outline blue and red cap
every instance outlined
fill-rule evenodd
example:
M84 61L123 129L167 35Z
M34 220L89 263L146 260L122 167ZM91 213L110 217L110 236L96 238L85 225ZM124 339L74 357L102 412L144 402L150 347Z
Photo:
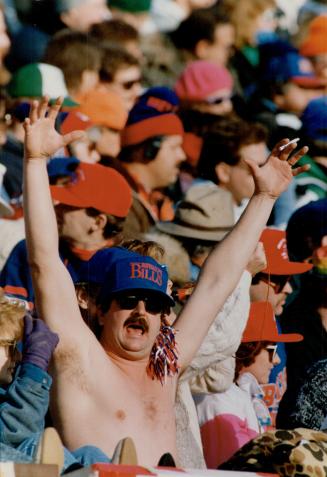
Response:
M111 266L107 268L107 272L105 277L99 297L100 304L105 303L108 299L116 294L124 292L129 292L153 294L164 301L170 306L174 306L174 301L171 296L167 293L168 281L168 275L166 267L160 264L155 260L148 256L143 256L137 253L129 251L123 252L119 249L119 256L115 261L113 258Z
M302 125L302 131L306 138L312 140L316 140L321 141L325 143L327 142L327 95L326 95L313 99L309 102L303 113L301 117Z
M121 134L121 145L124 147L139 144L146 140L156 136L175 135L184 135L184 129L181 121L176 113L179 105L179 100L177 96L173 91L166 87L152 87L147 90L138 100L130 112L127 121L126 125Z

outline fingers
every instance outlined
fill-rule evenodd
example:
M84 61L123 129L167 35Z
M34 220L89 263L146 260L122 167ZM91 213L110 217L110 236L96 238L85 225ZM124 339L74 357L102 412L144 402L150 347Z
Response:
M292 166L294 166L301 158L304 155L308 152L309 148L307 146L303 146L298 152L288 159L288 163Z
M50 97L46 96L45 97L44 96L40 102L38 109L38 118L42 118L45 117L48 107L49 98Z
M55 122L56 119L59 111L62 105L63 101L63 97L58 97L55 102L50 108L48 114L48 118L54 122Z
M65 146L66 146L75 141L78 140L82 139L85 135L85 132L81 130L77 130L63 136L63 138Z
M305 172L309 170L310 168L310 164L306 164L306 165L298 167L294 169L292 169L292 172L293 176L296 176L302 173L303 172Z
M29 117L30 121L30 123L32 123L36 122L38 118L38 113L39 103L37 100L33 100L31 104Z

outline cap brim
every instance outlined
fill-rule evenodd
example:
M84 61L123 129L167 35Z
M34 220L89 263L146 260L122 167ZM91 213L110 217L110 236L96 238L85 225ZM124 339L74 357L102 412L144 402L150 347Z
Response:
M262 271L262 273L276 275L293 275L305 273L313 268L313 265L308 263L292 262L288 261L284 261L281 263L269 265Z
M322 87L327 85L327 81L322 79L315 76L296 76L291 78L291 81L295 83L300 86L309 88L311 87L315 88L316 87Z
M74 101L70 96L65 96L63 100L62 106L67 107L76 107L80 106L80 104ZM54 104L56 100L57 99L51 99L49 102L49 104Z
M242 343L251 342L263 341L280 342L288 343L293 342L299 342L303 340L303 336L300 334L296 333L284 334L280 334L276 335L272 333L271 335L267 335L265 334L264 338L256 336L252 337L248 337L242 338Z
M180 225L173 222L160 222L156 224L156 228L160 231L171 235L202 240L206 241L210 241L217 242L223 239L232 228L232 226L226 230L222 231L205 231L199 230L195 228L189 228L185 226Z

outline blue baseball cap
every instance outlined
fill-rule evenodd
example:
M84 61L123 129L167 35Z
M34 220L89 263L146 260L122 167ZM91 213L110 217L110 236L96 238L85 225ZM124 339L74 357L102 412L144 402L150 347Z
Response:
M314 99L309 102L303 113L301 117L302 125L302 131L306 138L313 140L317 140L327 142L327 95L325 95Z
M311 62L306 58L293 51L289 51L284 54L279 54L275 56L271 56L266 62L263 71L263 78L266 80L270 80L276 83L292 82L304 87L315 87L322 86L323 84L322 80L315 75Z
M73 157L55 157L49 161L47 165L47 169L48 175L50 179L55 179L61 177L67 176L73 179L75 176L75 172L80 162L77 158Z
M166 267L160 264L155 260L148 256L143 256L133 252L127 251L127 256L121 256L116 260L114 260L108 270L99 295L99 300L100 304L104 304L108 299L116 294L124 292L131 291L136 293L141 292L145 292L148 294L153 294L167 303L168 306L174 306L175 302L167 292L168 280L168 275Z

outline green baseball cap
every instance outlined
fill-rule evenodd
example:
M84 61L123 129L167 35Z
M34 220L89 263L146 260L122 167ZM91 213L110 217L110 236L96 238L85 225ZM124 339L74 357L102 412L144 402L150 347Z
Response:
M55 100L60 96L64 97L63 106L72 107L79 105L69 96L65 82L63 73L59 68L49 64L43 63L31 63L20 68L14 73L7 88L9 95L14 98L39 98L46 95L50 97L50 100Z
M109 6L124 11L136 13L145 12L149 11L151 7L151 0L110 0Z

